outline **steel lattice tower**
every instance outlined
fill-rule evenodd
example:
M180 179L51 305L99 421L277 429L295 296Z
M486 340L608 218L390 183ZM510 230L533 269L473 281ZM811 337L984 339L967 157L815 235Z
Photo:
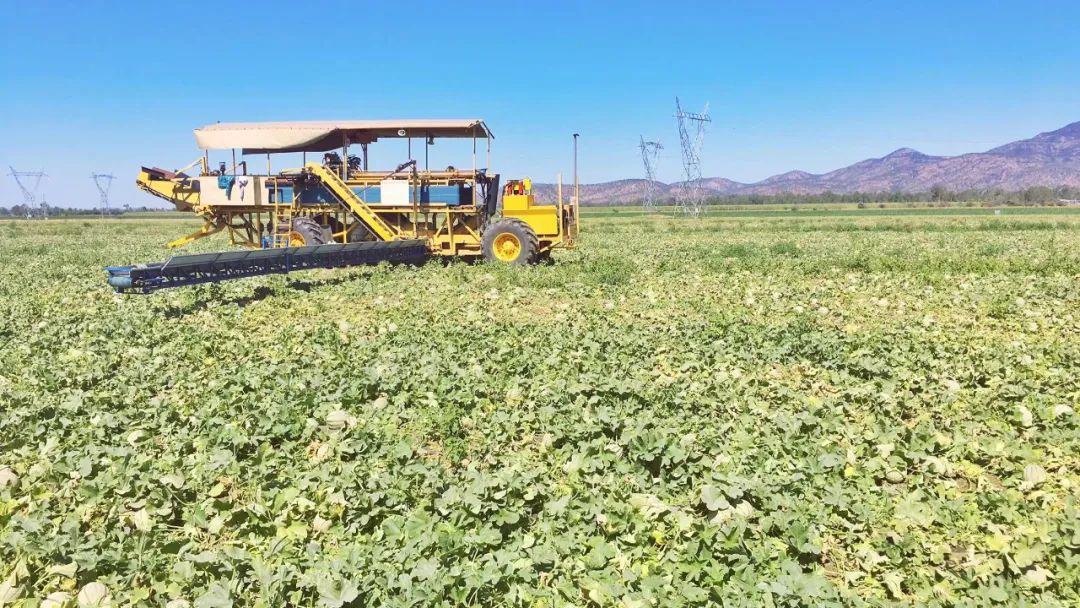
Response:
M108 194L112 181L115 177L110 174L102 174L92 173L91 177L94 181L100 196L100 206L102 217L105 217L109 212L109 203Z
M23 195L28 219L31 218L35 208L36 208L37 194L42 179L48 175L43 171L18 171L9 165L10 176L13 177ZM24 183L22 178L34 178L32 186L28 186L29 182ZM45 213L42 208L43 218Z
M702 114L686 112L681 108L680 100L676 96L676 116L679 131L685 180L679 190L678 204L685 214L689 215L698 216L702 213L704 205L704 194L701 182L700 153L702 148L706 124L712 121L708 113L708 103L706 103Z
M643 208L647 211L654 209L656 196L656 184L655 171L658 152L663 149L663 145L657 141L645 141L643 136L639 136L640 140L640 149L644 166L646 181L644 187Z

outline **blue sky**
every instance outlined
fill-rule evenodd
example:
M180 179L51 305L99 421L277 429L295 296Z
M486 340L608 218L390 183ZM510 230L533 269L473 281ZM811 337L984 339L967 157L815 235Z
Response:
M190 130L217 121L416 117L421 118L484 117L495 131L494 168L505 175L551 182L557 172L570 173L571 132L581 132L580 166L585 183L641 175L638 134L664 142L658 176L667 182L679 179L679 147L672 111L676 93L692 109L710 101L713 123L704 145L703 174L752 182L793 168L820 173L907 145L934 155L981 150L1080 120L1079 2L1036 1L643 3L629 2L410 2L213 2L199 3L12 1L5 4L6 29L0 44L0 206L21 202L6 166L47 171L43 189L51 204L90 207L98 202L90 172L114 173L113 204L154 202L133 188L140 164L176 168L199 156ZM397 164L405 151L382 141L372 148L373 166ZM432 149L432 164L462 163L463 151L446 144Z

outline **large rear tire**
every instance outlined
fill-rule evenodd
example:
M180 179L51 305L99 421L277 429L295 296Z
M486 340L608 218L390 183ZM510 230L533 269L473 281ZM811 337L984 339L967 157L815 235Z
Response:
M532 263L536 260L538 245L538 240L536 234L528 224L521 220L512 218L507 218L494 223L487 227L481 239L482 256L487 260L513 265L524 265Z
M290 246L311 246L324 244L328 242L326 234L323 228L313 218L307 217L295 217L292 223L292 229L289 234L289 242Z

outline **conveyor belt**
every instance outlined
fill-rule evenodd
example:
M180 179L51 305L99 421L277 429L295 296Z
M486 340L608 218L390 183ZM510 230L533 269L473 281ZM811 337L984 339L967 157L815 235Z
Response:
M272 274L282 274L301 270L377 264L381 262L416 263L424 261L429 255L427 243L421 239L383 242L369 242L222 252L171 257L165 262L134 266L106 267L108 282L118 293L148 293L160 289Z

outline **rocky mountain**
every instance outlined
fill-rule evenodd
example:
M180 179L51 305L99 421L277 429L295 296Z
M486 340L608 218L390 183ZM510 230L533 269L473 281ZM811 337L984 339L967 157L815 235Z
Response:
M880 158L868 159L824 174L813 174L802 171L790 171L753 183L741 183L719 177L703 178L701 187L715 195L817 194L828 191L839 193L866 192L927 192L936 185L950 190L987 189L1020 190L1035 186L1080 186L1080 121L1057 130L1039 134L1032 138L1009 143L984 152L949 157L927 155L909 148L902 148ZM636 203L642 199L646 180L631 179L582 186L582 204ZM673 198L681 184L657 183L653 184L659 198ZM554 200L555 188L549 184L538 184L536 188L542 199Z

